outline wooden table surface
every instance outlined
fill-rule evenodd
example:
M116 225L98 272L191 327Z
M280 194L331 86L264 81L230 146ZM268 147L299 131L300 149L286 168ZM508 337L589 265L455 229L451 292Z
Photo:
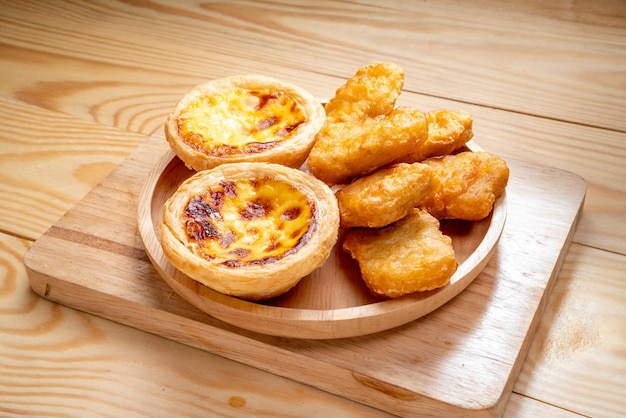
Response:
M400 103L423 108L463 108L473 113L476 142L492 153L571 171L587 180L587 193L582 215L504 415L508 417L618 417L626 411L626 56L626 1L600 0L590 2L496 1L250 1L207 2L141 1L30 1L0 1L0 234L0 416L173 416L389 416L384 412L197 349L47 301L32 293L22 258L28 247L153 133L160 131L166 115L188 89L204 81L235 74L256 73L274 76L302 86L320 97L329 97L358 67L374 61L394 61L406 70L406 81Z

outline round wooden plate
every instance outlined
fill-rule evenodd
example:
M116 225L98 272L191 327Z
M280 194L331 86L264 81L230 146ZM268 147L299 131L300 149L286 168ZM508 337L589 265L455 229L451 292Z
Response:
M463 291L484 268L494 251L504 226L506 215L506 195L498 199L490 216L479 222L441 221L442 231L451 237L459 265L448 286L432 291L417 293L394 299L381 299L372 295L362 281L358 265L341 248L341 234L337 245L324 265L300 281L298 285L282 296L264 302L249 302L217 292L188 277L173 267L165 257L160 244L158 233L165 201L172 195L181 182L194 174L169 150L153 168L140 193L138 208L138 226L147 254L158 272L174 291L194 306L212 316L241 328L269 335L297 338L324 339L359 336L389 329L410 322L435 310ZM468 144L472 150L481 149L474 144Z

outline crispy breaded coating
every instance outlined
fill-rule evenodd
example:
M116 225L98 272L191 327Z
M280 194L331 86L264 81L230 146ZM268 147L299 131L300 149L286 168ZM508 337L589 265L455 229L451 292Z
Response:
M364 282L373 293L393 298L415 292L435 289L446 285L456 270L457 264L451 238L443 234L439 228L439 221L423 210L413 209L406 217L385 228L379 229L355 228L348 231L342 247L358 262Z
M426 112L426 117L428 125L428 134L427 139L420 144L417 148L406 156L399 160L403 162L418 162L430 157L441 156L450 154L464 146L473 136L473 129L472 131L473 120L471 116L467 111L461 110L455 111L444 109Z
M395 108L396 100L400 94L404 81L404 71L394 63L374 63L361 68L336 91L335 95L325 106L326 122L316 137L316 141L309 155L308 164L311 171L315 176L330 185L347 183L353 178L369 174L379 168L403 157L415 150L418 145L427 138L428 126L425 115L416 109L399 107Z
M404 217L425 198L435 192L439 188L438 179L429 166L418 163L410 164L401 163L381 169L370 175L356 180L336 193L340 212L340 225L345 228L354 227L367 227L376 228L388 225Z
M404 70L394 63L372 63L361 68L340 87L336 90L335 95L325 106L326 115L329 123L350 122L362 121L366 119L388 114L394 109L396 101L401 92L404 82Z
M428 127L424 114L416 109L403 107L398 107L386 115L366 119L359 123L348 122L334 123L326 123L316 137L316 142L311 151L308 158L309 167L314 176L330 185L347 183L353 178L372 173L377 169L394 161L410 153L421 142L427 137Z
M487 152L468 152L427 159L422 162L434 169L434 173L440 179L441 187L437 192L426 199L418 206L426 210L437 219L459 219L473 221L478 221L488 216L492 210L496 199L502 195L508 182L509 170L504 160Z

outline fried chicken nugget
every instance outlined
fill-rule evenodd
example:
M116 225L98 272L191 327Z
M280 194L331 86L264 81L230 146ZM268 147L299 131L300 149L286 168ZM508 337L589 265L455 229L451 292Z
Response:
M434 175L434 171L428 165L417 163L412 164L400 163L389 167L381 169L370 175L356 180L336 193L340 212L340 225L345 228L354 227L362 227L379 228L390 224L404 217L423 200L437 190L439 178Z
M406 217L385 228L379 229L355 228L348 231L342 248L358 261L363 279L368 287L373 293L393 298L420 291L432 290L446 285L456 270L457 264L451 238L443 234L439 228L439 221L423 210L413 209Z
M428 126L425 115L416 109L395 107L396 101L400 94L404 81L404 71L394 63L374 63L361 68L340 87L336 91L335 95L325 106L326 122L316 137L316 141L309 155L308 164L312 174L329 185L347 183L353 178L368 174L412 152L420 142L427 138Z
M439 219L459 219L473 221L477 221L487 217L492 210L496 199L502 195L508 182L509 170L504 160L487 152L463 152L458 154L426 159L421 163L427 165L434 169L435 174L440 180L441 186L439 190L421 203L419 207L427 210L430 214Z
M467 111L463 110L454 111L445 109L440 109L427 112L426 117L428 125L428 135L426 140L421 143L418 147L399 161L408 163L419 162L427 158L446 155L450 154L464 146L473 136L473 119Z
M309 155L308 160L309 167L314 176L330 185L347 183L353 178L369 174L379 168L405 156L417 147L428 136L428 127L425 115L417 109L405 107L398 107L386 115L366 119L359 123L348 122L332 123L326 123L316 137L316 141Z
M394 63L375 63L367 65L361 68L340 87L336 90L335 95L325 106L328 123L351 122L356 122L382 115L387 115L394 109L396 101L401 92L404 82L404 70Z

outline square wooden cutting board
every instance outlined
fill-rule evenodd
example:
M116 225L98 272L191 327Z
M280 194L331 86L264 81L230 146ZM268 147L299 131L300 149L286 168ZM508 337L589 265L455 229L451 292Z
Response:
M31 246L24 259L33 290L44 298L223 356L400 416L501 416L520 370L575 229L586 191L585 181L574 174L554 168L508 159L511 174L507 191L507 220L495 253L484 270L465 291L433 313L394 329L366 336L328 340L307 340L268 336L241 329L206 315L175 294L156 272L146 254L137 230L137 203L142 184L153 166L169 147L162 137L154 136L139 148Z

